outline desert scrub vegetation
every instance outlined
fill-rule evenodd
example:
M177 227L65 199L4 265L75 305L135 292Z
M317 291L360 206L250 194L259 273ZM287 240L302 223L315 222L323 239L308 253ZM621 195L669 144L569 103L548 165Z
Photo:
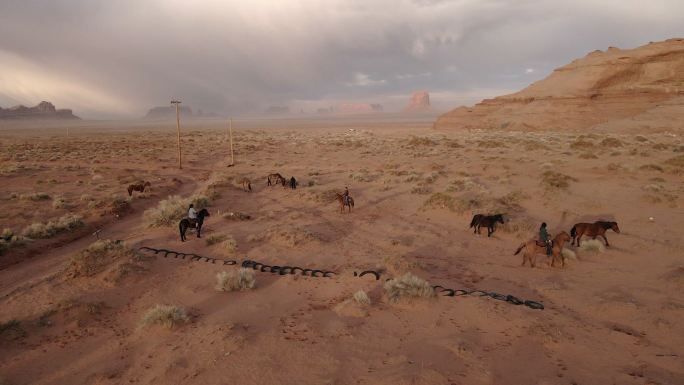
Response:
M371 301L369 297L365 291L361 290L359 290L353 294L353 300L358 304L362 306L369 306L371 305Z
M441 192L437 192L432 194L429 198L424 201L423 205L423 209L434 208L448 209L454 212L456 207L456 202L454 198L450 195Z
M160 325L170 329L188 322L189 318L183 308L178 306L157 304L157 305L147 311L143 316L139 324L144 327L156 325Z
M234 254L237 250L237 243L234 238L229 235L225 234L213 234L207 237L206 237L205 241L208 246L216 245L220 245L222 249L226 251L229 254Z
M228 238L228 236L224 234L212 234L206 237L205 238L205 242L207 246L216 245L214 244L220 243L224 241Z
M543 172L541 178L541 183L543 187L547 190L554 190L567 189L571 182L575 182L578 180L575 178L552 170L548 170Z
M403 299L432 298L436 296L434 289L430 286L428 282L410 273L406 273L406 274L388 281L383 286L389 302L396 303Z
M618 139L610 137L607 137L600 142L600 145L604 147L614 148L623 146L623 142Z
M45 223L39 222L33 223L24 228L22 232L22 235L28 238L35 239L45 239L50 238L60 233L73 231L86 225L80 216L69 214L67 214L57 219L49 221Z
M583 252L595 252L593 253L599 252L601 253L605 251L605 246L601 240L597 239L588 239L586 240L581 240L581 246L578 248Z
M424 137L411 136L407 143L407 146L411 147L426 146L433 146L437 144L435 141L430 138Z
M26 336L26 331L22 328L21 323L17 320L13 319L8 321L0 323L0 339L13 340L22 338Z
M164 200L160 201L157 207L146 210L143 216L144 223L149 227L157 227L170 226L175 224L187 214L188 206L192 203L197 211L207 206L210 202L209 198L203 195L194 195L189 198L183 198L173 195Z
M96 241L78 253L72 256L66 270L68 277L73 278L82 276L87 277L95 275L105 270L108 266L117 261L127 261L139 259L137 253L126 246L124 242L105 239Z
M240 269L219 272L216 276L217 280L216 290L228 292L233 291L243 291L253 289L256 282L254 270L243 268L238 268Z
M61 196L56 196L53 198L52 207L55 209L65 209L70 207L65 198Z
M19 195L19 199L23 200L38 201L47 200L51 199L51 197L48 193L38 192L40 193L24 194Z
M664 162L667 165L675 167L675 168L684 169L684 155L680 155L669 159Z

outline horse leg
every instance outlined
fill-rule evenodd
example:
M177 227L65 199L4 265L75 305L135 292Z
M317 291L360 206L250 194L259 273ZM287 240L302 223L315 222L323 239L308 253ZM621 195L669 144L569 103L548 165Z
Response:
M600 234L601 238L602 236L605 242L607 247L611 247L610 246L605 235L606 234Z
M185 232L186 228L184 227L182 223L179 226L179 228L181 240L183 243L185 240Z
M488 237L490 237L493 232L493 228L488 226L487 231L488 229Z
M580 241L583 234L584 233L580 233L579 235L578 233L577 240L577 247L580 247Z
M523 261L521 265L522 266L524 267L526 262L528 258L527 252L525 250L523 253Z
M536 265L536 251L530 258L530 264L531 268L534 268Z
M202 225L198 223L197 226L197 238L201 238L201 227Z

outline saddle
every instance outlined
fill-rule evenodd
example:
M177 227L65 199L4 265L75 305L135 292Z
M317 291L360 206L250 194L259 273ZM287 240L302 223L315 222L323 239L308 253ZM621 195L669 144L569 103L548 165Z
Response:
M197 228L197 219L186 218L188 221L190 225L190 228Z
M546 247L547 245L546 243L538 240L536 240L536 245L540 247ZM550 246L553 247L554 243L552 239L550 242Z

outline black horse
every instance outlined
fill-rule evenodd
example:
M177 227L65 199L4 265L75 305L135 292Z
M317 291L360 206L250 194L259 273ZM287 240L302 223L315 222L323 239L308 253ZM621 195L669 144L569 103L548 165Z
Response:
M497 221L502 224L504 223L503 214L499 214L488 216L481 214L476 214L473 218L470 224L470 228L475 228L474 233L480 234L480 226L486 226L488 230L488 238L494 233Z
M186 239L185 235L186 231L190 228L196 229L198 239L201 238L201 229L203 224L204 218L210 216L209 212L205 209L199 210L195 224L192 223L189 218L183 218L179 223L179 229L181 240L183 243Z

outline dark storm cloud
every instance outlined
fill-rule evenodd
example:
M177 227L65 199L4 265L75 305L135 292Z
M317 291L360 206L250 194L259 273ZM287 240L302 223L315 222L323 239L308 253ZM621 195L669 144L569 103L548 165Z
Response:
M63 107L71 107L90 117L140 115L150 106L166 104L171 97L179 97L192 106L223 113L251 113L272 104L311 108L345 100L377 101L398 108L410 92L417 89L431 90L434 102L446 107L517 89L547 75L554 68L595 49L604 49L610 46L631 47L684 34L684 1L642 1L456 0L409 0L197 1L106 1L92 0L32 1L0 0L0 105L49 99Z

